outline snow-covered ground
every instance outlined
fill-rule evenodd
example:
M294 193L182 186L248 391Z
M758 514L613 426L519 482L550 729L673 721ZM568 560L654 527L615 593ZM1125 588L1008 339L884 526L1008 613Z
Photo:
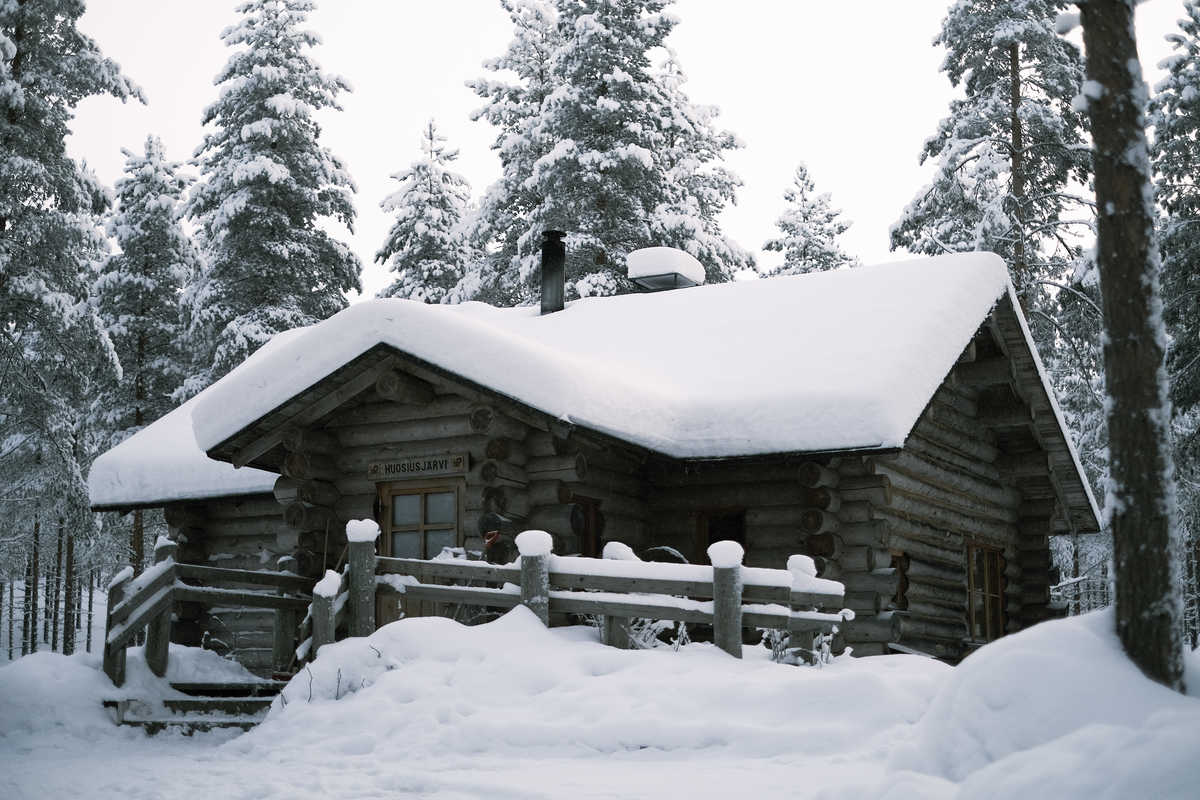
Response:
M590 628L545 629L522 607L493 623L471 629L437 617L400 621L369 637L333 644L289 685L264 724L247 734L145 735L111 725L98 700L114 692L90 657L39 653L0 669L0 797L75 797L370 798L404 794L442 798L815 797L896 798L929 797L1195 798L1200 774L1200 655L1193 653L1188 666L1193 697L1182 697L1146 680L1120 654L1109 611L1046 624L987 646L956 668L913 656L839 660L823 669L778 666L753 647L739 663L709 645L634 652L604 648ZM223 667L208 655L175 651L172 663L197 675ZM142 694L156 691L139 658L130 653L130 691Z

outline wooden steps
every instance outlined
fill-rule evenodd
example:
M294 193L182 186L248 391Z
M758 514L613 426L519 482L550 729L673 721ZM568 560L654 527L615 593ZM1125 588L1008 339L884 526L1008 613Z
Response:
M248 730L264 719L274 698L287 683L280 681L255 681L237 683L177 682L170 684L174 690L190 696L163 700L161 707L136 698L104 700L102 705L112 710L116 724L142 728L149 736L168 729L178 730L185 735L223 728L237 728Z

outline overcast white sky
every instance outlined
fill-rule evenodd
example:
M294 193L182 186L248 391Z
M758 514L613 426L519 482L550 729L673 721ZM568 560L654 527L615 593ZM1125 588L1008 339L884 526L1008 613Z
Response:
M678 0L673 11L682 20L668 42L679 54L692 101L719 106L722 122L746 144L728 160L745 183L736 206L725 213L725 231L769 265L779 254L760 254L760 245L771 236L796 162L806 161L820 191L827 191L854 224L844 239L847 249L869 263L895 259L888 251L888 229L928 175L917 163L922 143L945 113L953 90L938 69L943 53L930 45L948 5L947 0L740 0ZM323 142L346 162L359 187L355 236L343 234L364 261L364 292L371 296L388 281L372 259L391 223L378 204L392 190L389 176L417 158L420 126L431 116L461 153L457 169L469 179L476 196L499 175L499 162L490 148L495 130L468 117L481 102L463 83L484 73L480 62L501 53L510 37L509 20L496 0L324 0L309 22L325 41L315 54L325 69L345 76L356 90L343 98L344 112L325 114ZM236 19L234 0L89 0L81 25L147 94L148 105L122 104L107 98L91 98L80 104L69 145L72 155L86 159L109 186L121 175L123 147L139 152L147 133L161 135L170 158L186 161L201 139L201 111L217 97L212 80L229 55L218 34ZM1155 64L1169 51L1163 40L1182 13L1180 0L1150 0L1138 8L1140 56L1152 84L1159 77Z

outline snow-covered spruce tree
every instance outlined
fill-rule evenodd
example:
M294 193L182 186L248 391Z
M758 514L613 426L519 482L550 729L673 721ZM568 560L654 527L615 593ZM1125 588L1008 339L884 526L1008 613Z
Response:
M552 60L561 40L554 4L540 0L500 0L513 24L513 36L504 55L483 63L497 77L472 80L468 84L486 103L471 116L488 122L499 131L493 145L502 165L502 176L484 192L471 236L488 255L475 260L454 294L457 299L478 299L498 305L511 305L530 299L529 284L521 280L521 242L528 232L527 217L540 200L528 184L534 165L542 154L530 132L553 85ZM527 245L525 256L532 255Z
M197 361L178 396L189 397L220 377L280 331L322 320L347 306L344 291L360 289L360 262L350 249L327 232L320 223L330 219L352 227L354 185L342 162L321 145L315 112L327 108L338 109L337 95L350 88L342 78L323 72L307 51L320 42L316 34L302 27L314 5L310 0L251 0L237 7L242 19L221 34L226 46L238 48L216 78L221 96L205 111L204 124L213 126L195 155L202 175L189 200L186 214L197 222L205 266L183 297Z
M1117 633L1126 652L1147 676L1181 692L1184 688L1179 595L1175 557L1176 498L1170 436L1169 388L1165 362L1167 337L1162 315L1159 256L1155 239L1155 212L1144 114L1148 99L1134 36L1134 0L1087 0L1079 5L1087 54L1087 111L1091 122L1098 222L1097 254L1106 333L1104 349L1111 462L1111 474L1106 509L1111 518L1114 547Z
M1154 128L1153 164L1156 172L1158 200L1167 215L1162 226L1163 280L1167 302L1164 312L1173 340L1168 363L1172 374L1173 400L1178 410L1186 411L1200 405L1200 271L1195 267L1200 261L1200 189L1195 181L1200 168L1200 2L1190 0L1183 5L1187 16L1179 21L1180 32L1168 36L1175 50L1162 64L1168 71L1151 102L1148 121Z
M1086 201L1072 193L1072 185L1086 184L1091 167L1084 141L1084 120L1071 106L1082 82L1083 65L1078 49L1054 32L1055 21L1067 0L957 0L949 10L934 44L947 48L942 70L964 96L951 102L950 112L924 146L920 161L933 160L937 167L931 184L920 191L891 231L892 247L927 254L987 249L1005 257L1017 288L1028 303L1040 277L1062 275L1077 256L1070 232L1085 233L1092 217Z
M199 258L178 220L183 194L190 181L178 172L179 164L166 159L161 141L152 135L146 139L143 155L126 151L125 175L116 184L117 204L107 228L120 250L108 258L94 287L98 307L123 368L122 377L106 386L93 403L94 413L113 446L172 409L171 394L186 376L181 341L179 294L186 279L199 273ZM145 562L144 512L135 509L130 527L130 561L138 571Z
M561 4L558 25L563 39L552 59L552 88L530 130L535 149L543 154L534 165L529 184L539 201L527 218L520 245L522 279L534 279L537 249L543 229L558 229L570 233L566 271L568 296L611 295L632 289L624 274L624 255L651 243L650 217L665 195L663 176L656 167L654 155L663 142L656 123L662 95L652 81L649 51L662 46L674 23L664 11L666 0L580 0Z
M510 50L526 63L521 85L528 93L492 92L484 118L502 120L501 149L513 155L506 167L506 180L528 174L518 183L530 208L504 218L505 229L488 231L485 239L508 243L506 255L495 267L508 272L497 281L515 287L518 300L531 297L543 229L568 231L568 296L612 294L632 289L624 274L624 257L631 250L656 244L686 248L705 260L710 280L724 280L749 260L736 246L714 239L716 215L737 183L727 171L713 168L723 152L735 144L732 137L711 127L713 111L692 106L680 88L677 69L654 70L649 53L662 46L676 20L665 12L666 0L564 0L557 4L557 32L541 39L521 34ZM538 72L536 65L546 51L550 52L550 72ZM542 31L548 12L528 29ZM496 202L485 198L483 221Z
M858 261L844 252L837 240L852 224L840 218L841 211L832 208L830 193L816 194L815 186L804 163L796 167L792 186L783 193L788 206L777 222L781 235L763 244L764 250L784 253L784 263L769 273L773 275L787 275L830 270L856 265Z
M1164 317L1172 340L1167 360L1175 415L1174 428L1180 488L1181 523L1191 564L1200 550L1200 441L1200 268L1200 191L1195 182L1200 169L1200 3L1190 0L1184 3L1185 17L1179 20L1179 31L1168 36L1174 50L1161 64L1168 74L1157 86L1151 103L1148 121L1155 131L1152 154L1157 181L1157 197L1165 215L1160 225L1163 262ZM1197 610L1200 603L1194 570L1187 586L1188 620L1194 642L1197 631Z
M733 133L716 126L718 107L691 103L683 88L686 78L673 51L667 47L668 59L652 73L663 96L662 127L663 144L656 156L664 177L665 198L655 207L651 223L652 238L659 243L688 251L704 265L709 281L725 281L740 270L754 267L754 257L725 236L721 229L718 217L725 207L736 202L736 192L743 182L723 162L725 152L743 146Z
M0 3L0 387L0 460L6 462L0 496L16 502L29 519L38 505L67 514L68 524L80 525L89 517L84 477L91 452L86 410L98 377L120 370L102 322L87 298L95 266L107 247L97 217L108 205L108 196L92 173L66 155L65 141L76 105L87 96L141 97L140 92L76 25L85 5L77 0ZM6 512L5 525L15 522Z
M386 265L396 276L392 283L379 293L379 297L402 297L429 303L447 302L449 293L462 278L468 249L463 229L464 214L470 198L470 186L464 177L448 169L459 153L445 147L446 138L438 133L434 121L430 120L423 130L421 146L423 156L407 169L392 176L401 186L381 203L383 210L396 216L383 247L375 254L375 261Z

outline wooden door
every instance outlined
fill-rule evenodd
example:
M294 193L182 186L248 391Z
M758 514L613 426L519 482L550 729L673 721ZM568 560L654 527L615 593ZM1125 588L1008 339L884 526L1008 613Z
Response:
M408 481L380 485L378 489L382 514L380 555L393 557L431 559L437 556L444 547L458 547L462 545L463 484L461 480L442 480L435 483ZM381 626L405 616L422 616L437 613L433 603L415 603L389 593L377 599L377 625Z

